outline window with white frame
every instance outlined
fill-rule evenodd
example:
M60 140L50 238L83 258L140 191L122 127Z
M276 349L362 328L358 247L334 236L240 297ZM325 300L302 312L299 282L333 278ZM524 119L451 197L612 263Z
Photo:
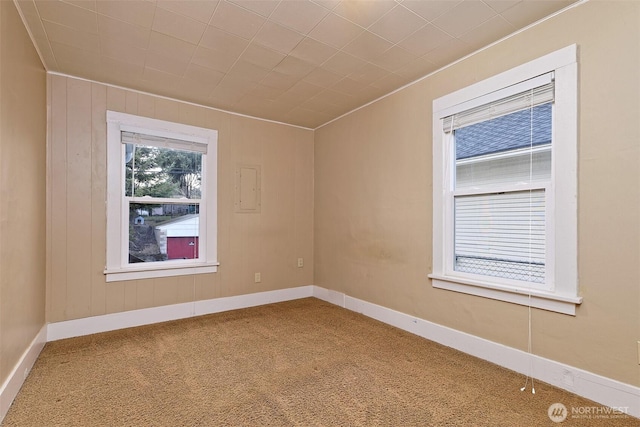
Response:
M217 131L116 112L107 111L107 262L105 273L108 281L112 281L216 272L217 268L217 178Z
M577 290L577 52L575 44L433 101L433 132L434 210L433 237L434 267L430 276L434 287L527 305L568 314L575 314L575 305L581 303Z

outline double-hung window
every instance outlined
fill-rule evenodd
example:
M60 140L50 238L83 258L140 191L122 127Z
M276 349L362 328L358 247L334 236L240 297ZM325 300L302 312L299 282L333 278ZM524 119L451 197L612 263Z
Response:
M105 271L107 281L111 281L215 272L217 267L216 224L216 177L217 131L109 111L107 115L107 263Z
M434 207L434 271L430 276L435 287L572 314L581 300L577 294L577 176L576 165L577 67L575 46L571 46L438 99L434 101L433 131Z

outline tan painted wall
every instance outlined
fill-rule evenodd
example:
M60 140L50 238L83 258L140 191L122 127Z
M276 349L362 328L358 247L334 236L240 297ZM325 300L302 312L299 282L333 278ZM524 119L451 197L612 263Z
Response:
M46 78L45 71L22 23L13 2L1 0L0 5L0 385L4 382L22 355L45 323L45 205L46 125Z
M313 284L313 131L257 120L67 77L50 75L48 89L50 111L49 188L47 262L47 321L53 322L136 309L308 285ZM106 283L103 273L105 263L106 109L218 130L218 233L219 271L212 274ZM234 213L235 168L237 164L257 164L262 166L262 208L260 214ZM298 256L307 260L303 269L295 267ZM261 272L262 283L254 284L254 272Z
M579 45L579 266L580 294L585 298L575 317L539 310L532 310L533 353L640 387L637 342L640 338L640 78L640 2L606 2L592 1L564 13L477 54L410 87L315 131L315 284L513 347L527 350L527 307L432 288L427 276L432 270L432 176L432 100L575 42Z

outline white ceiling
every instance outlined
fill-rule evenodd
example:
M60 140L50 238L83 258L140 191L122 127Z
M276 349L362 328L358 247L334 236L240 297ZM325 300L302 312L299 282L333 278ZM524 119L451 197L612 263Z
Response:
M576 0L187 0L16 0L47 70L135 89L239 113L311 128L315 128L567 6Z

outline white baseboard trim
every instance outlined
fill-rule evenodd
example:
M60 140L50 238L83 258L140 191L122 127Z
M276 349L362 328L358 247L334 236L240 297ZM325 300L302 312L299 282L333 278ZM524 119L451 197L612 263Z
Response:
M192 302L124 312L54 323L44 326L0 390L0 422L20 388L26 376L17 374L30 370L45 342L120 329L209 314L308 297L314 297L375 319L417 335L521 373L613 408L624 408L629 415L640 418L640 388L555 361L538 356L456 330L381 306L348 296L343 293L311 285L300 287Z
M309 285L300 287L271 291L228 297L199 301L195 301L195 316L210 314L226 311L263 305L280 302L304 298L313 297L313 286Z
M47 330L46 324L44 325L24 352L16 365L0 388L0 424L8 411L13 401L18 393L44 346L46 342Z
M291 300L313 296L313 285L270 291L185 303L122 312L58 322L48 324L47 333L47 341L52 341L110 331L197 316Z
M312 296L372 318L406 331L523 374L545 382L599 403L625 412L632 416L640 418L640 388L571 366L535 355L431 322L381 306L348 296L342 293L314 286Z

